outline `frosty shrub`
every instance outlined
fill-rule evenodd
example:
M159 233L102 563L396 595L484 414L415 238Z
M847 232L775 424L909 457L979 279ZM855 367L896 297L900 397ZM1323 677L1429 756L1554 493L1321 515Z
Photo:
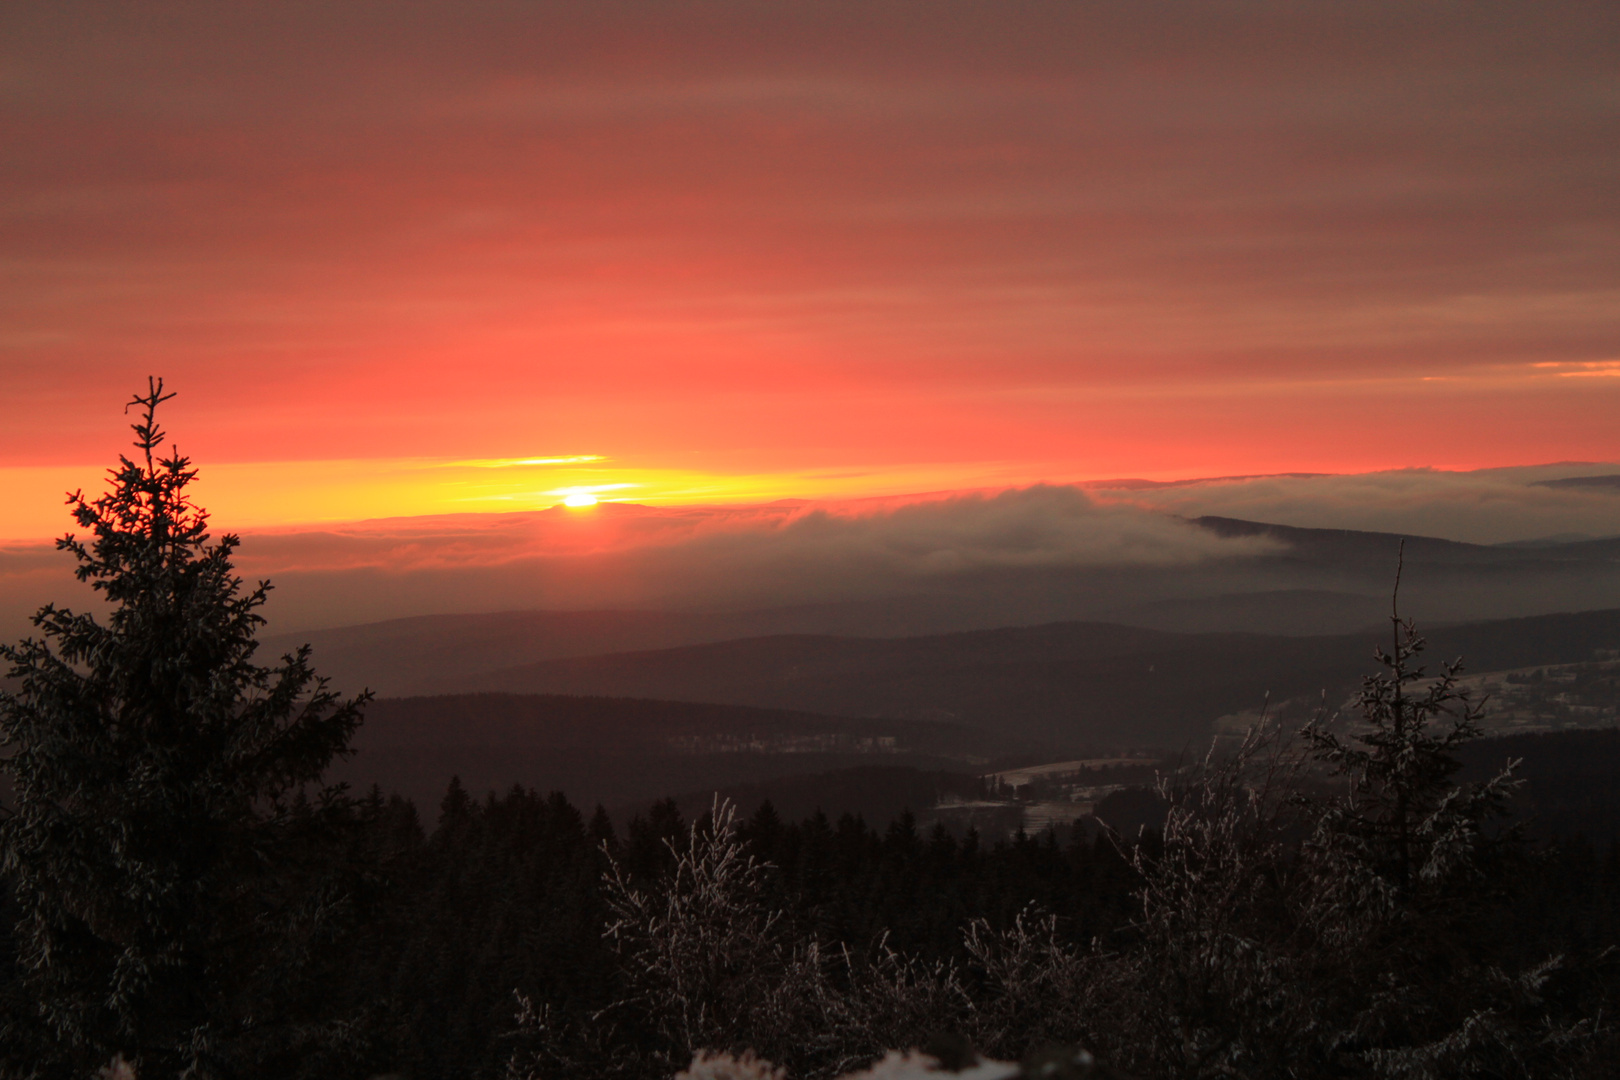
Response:
M1210 757L1189 773L1160 786L1170 804L1160 845L1137 844L1129 853L1143 880L1137 938L1104 976L1114 984L1099 1035L1117 1059L1151 1071L1167 1070L1180 1076L1288 1075L1284 1059L1291 1053L1290 1035L1312 1030L1312 999L1302 986L1286 930L1288 894L1297 868L1289 840L1296 832L1298 759L1273 725L1252 728L1235 754L1222 762Z
M1516 834L1500 824L1514 786L1511 764L1482 784L1457 784L1455 748L1479 735L1480 707L1459 688L1460 663L1447 664L1433 677L1417 664L1424 641L1396 616L1394 650L1375 654L1384 671L1365 680L1350 721L1320 715L1295 738L1262 724L1230 758L1210 759L1163 789L1171 804L1159 850L1140 844L1132 853L1144 881L1137 941L1115 963L1108 1022L1095 1025L1100 1046L1145 1074L1193 1077L1267 1076L1416 1078L1576 1075L1592 1052L1595 1022L1561 1015L1552 992L1561 972L1558 957L1519 960L1488 914L1527 860Z
M1109 958L1061 940L1056 917L1029 907L1018 915L1011 926L999 931L983 918L972 920L965 930L965 945L980 979L962 1030L971 1031L975 1045L992 1056L1017 1058L1033 1047L1058 1043L1094 1045L1092 1025L1103 1008L1098 990L1107 984Z
M924 961L890 949L885 938L871 958L858 959L846 951L842 953L843 1000L839 1011L844 1027L834 1060L838 1068L848 1068L853 1062L868 1062L891 1048L913 1048L933 1033L969 1031L974 1025L974 1002L955 965L946 961Z
M621 995L586 1025L561 1025L546 1009L519 998L518 1034L525 1046L508 1071L515 1078L619 1074L665 1078L706 1053L735 1055L710 1062L771 1060L802 1080L836 1076L877 1058L891 1045L914 1045L932 1031L961 1025L972 1007L955 968L947 963L925 963L880 945L871 957L857 957L845 948L828 950L814 935L796 932L785 915L762 902L770 866L747 853L731 803L717 801L708 817L691 826L683 844L666 842L673 866L663 881L636 882L610 853L604 883L611 920L605 932L617 958Z
M752 1051L775 1061L802 1060L833 1038L838 1001L825 975L826 960L816 939L790 934L782 912L766 910L759 902L768 866L752 857L738 836L734 806L718 801L708 819L692 825L684 849L670 848L675 861L671 878L659 887L634 884L617 861L610 862L606 898L613 918L606 933L621 961L625 992L611 1012L636 1019L635 1029L649 1041L650 1060L667 1076L701 1050Z

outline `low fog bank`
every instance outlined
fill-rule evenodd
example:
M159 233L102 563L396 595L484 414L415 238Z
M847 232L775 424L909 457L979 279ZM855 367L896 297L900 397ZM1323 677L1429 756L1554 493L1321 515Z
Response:
M710 611L865 601L916 593L952 592L963 581L1195 566L1276 552L1282 545L1262 537L1222 537L1167 514L1095 500L1076 488L1041 485L996 493L961 493L837 504L781 503L755 507L651 507L615 504L517 514L385 520L327 529L257 533L245 539L237 563L245 578L273 577L277 589L268 611L279 628L310 629L412 615L528 608ZM8 614L16 616L46 598L70 568L66 559L39 547L12 549L1 564Z
M385 520L329 528L256 533L245 537L237 563L245 579L273 578L270 633L276 636L416 616L525 611L649 613L614 630L553 627L545 655L660 647L763 633L803 632L895 636L1072 619L1102 620L1167 630L1238 630L1295 634L1346 632L1377 622L1386 606L1398 534L1498 542L1620 534L1620 489L1604 482L1561 485L1547 481L1615 475L1620 465L1581 465L1460 473L1425 471L1318 477L1272 477L1086 491L1065 485L837 503L665 508L607 503L590 509ZM1602 545L1553 545L1408 551L1408 610L1430 623L1620 606L1620 561ZM92 598L71 576L71 560L47 544L0 548L0 620L11 640L27 631L27 616L47 600L85 607ZM1207 528L1186 519L1205 514L1333 529L1374 529L1392 534L1354 545L1323 537ZM508 632L491 623L481 647L495 648Z

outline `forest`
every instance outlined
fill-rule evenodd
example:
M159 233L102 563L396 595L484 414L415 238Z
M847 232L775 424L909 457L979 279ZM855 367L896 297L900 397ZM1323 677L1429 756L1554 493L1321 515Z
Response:
M9 801L0 820L0 1077L504 1077L508 1080L671 1077L706 1052L759 1057L793 1077L826 1080L869 1065L889 1050L923 1047L945 1068L986 1058L1033 1061L1061 1046L1071 1075L1162 1077L1599 1077L1620 1047L1613 1021L1620 984L1620 855L1609 819L1583 830L1579 807L1604 817L1613 809L1613 774L1596 775L1546 823L1514 812L1525 787L1514 758L1481 756L1485 703L1471 696L1460 661L1432 662L1415 627L1391 610L1389 635L1346 715L1324 710L1300 725L1262 716L1237 745L1163 774L1154 826L984 839L975 832L820 813L785 820L767 799L745 817L721 798L691 821L667 798L617 828L607 811L523 787L482 796L453 781L435 809L378 788L357 796L327 774L349 752L371 698L339 696L315 671L307 647L261 667L255 655L268 583L248 588L233 570L234 535L215 537L186 490L196 472L178 452L161 457L160 382L137 405L137 456L121 458L107 494L71 503L81 533L59 542L111 608L104 618L47 605L34 619L40 635L0 649L10 666L0 710ZM1592 757L1573 743L1540 758Z
M879 829L853 815L782 821L768 803L724 832L755 865L706 883L680 878L681 861L714 842L715 818L686 822L667 800L617 833L605 813L584 814L560 794L519 789L478 799L452 785L428 829L413 803L373 790L343 812L344 843L324 850L326 882L343 881L343 906L328 914L327 947L306 956L281 1034L251 1043L253 1060L209 1070L218 1075L504 1077L669 1076L698 1048L767 1048L796 1075L821 1076L870 1060L889 1046L924 1045L941 1034L970 1032L976 1048L1014 1059L1053 1043L1083 1044L1145 1075L1223 1075L1165 1052L1159 1018L1135 1013L1112 993L1152 994L1237 1060L1288 1046L1290 1030L1252 1031L1272 1009L1299 1008L1310 984L1282 978L1262 997L1263 972L1233 968L1203 987L1183 982L1194 956L1160 955L1167 970L1141 970L1157 948L1214 947L1202 937L1210 896L1175 897L1191 926L1146 924L1144 888L1167 872L1164 836L1022 836L990 846L937 829L920 835L908 814ZM1528 1025L1491 1034L1503 1043L1415 1068L1366 1067L1362 1075L1583 1075L1601 1076L1614 1034L1598 1024L1619 988L1611 954L1620 941L1620 845L1564 836L1513 852L1495 884L1423 918L1425 932L1443 928L1447 939L1367 957L1381 974L1415 981L1407 993L1441 993L1462 976L1533 970L1559 957L1537 991L1495 1016L1476 1001L1455 1003L1495 1022ZM32 1028L14 937L7 941L7 1075L90 1075L46 1067L48 1035ZM634 944L605 935L625 897L620 881L667 905L685 888L687 925L665 927L670 939ZM760 1016L735 1007L789 974L808 942L817 943L825 980ZM667 991L681 984L711 1008L708 1022L682 1026ZM735 951L718 970L687 950L699 943ZM1275 962L1303 963L1302 942L1271 941ZM1248 896L1232 912L1235 947L1259 897ZM1266 861L1218 869L1235 879L1280 871ZM650 948L689 971L660 971L644 954ZM1434 949L1457 951L1455 971L1437 970ZM1324 1063L1317 1071L1290 1065L1293 1075L1345 1075ZM1253 1065L1232 1067L1242 1075L1290 1075ZM1249 1001L1220 999L1218 990L1256 993ZM1230 890L1242 880L1207 881L1208 887ZM1520 1057L1507 1069L1495 1053Z

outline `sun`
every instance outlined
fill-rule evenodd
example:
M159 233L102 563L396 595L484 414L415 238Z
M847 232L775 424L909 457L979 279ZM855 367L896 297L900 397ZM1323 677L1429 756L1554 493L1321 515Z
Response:
M588 508L598 505L606 494L623 489L633 488L640 485L627 482L558 487L543 493L561 500L556 505L572 508Z

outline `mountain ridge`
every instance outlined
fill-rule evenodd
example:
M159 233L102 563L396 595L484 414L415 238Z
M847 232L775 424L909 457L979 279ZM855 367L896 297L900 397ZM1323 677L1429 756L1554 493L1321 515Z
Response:
M616 694L670 701L702 701L867 718L932 717L1057 745L1142 744L1177 746L1202 738L1218 716L1256 708L1267 698L1280 703L1326 694L1335 702L1373 669L1370 653L1382 633L1296 637L1242 633L1181 634L1101 623L1061 623L895 639L781 635L669 649L539 662L481 676L465 688L519 693ZM1620 648L1620 608L1433 627L1428 635L1432 663L1461 653L1472 671L1485 671L1590 659L1594 650Z

